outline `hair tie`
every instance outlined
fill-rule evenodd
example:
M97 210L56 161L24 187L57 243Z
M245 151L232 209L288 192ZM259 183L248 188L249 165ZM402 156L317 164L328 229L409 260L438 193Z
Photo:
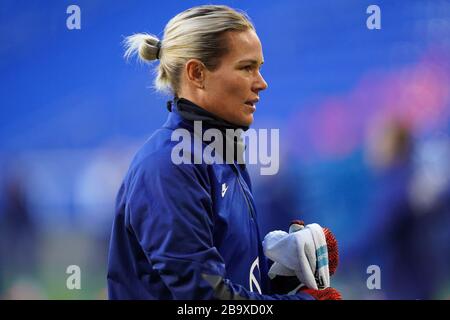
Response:
M172 112L172 102L170 99L168 102L167 100L166 106L168 111L171 112Z
M156 53L156 57L159 61L160 57L159 57L161 46L161 41L158 41L156 45L157 49Z

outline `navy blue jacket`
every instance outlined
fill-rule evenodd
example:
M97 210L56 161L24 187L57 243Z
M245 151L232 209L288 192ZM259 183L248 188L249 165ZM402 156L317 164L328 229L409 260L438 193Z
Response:
M193 133L193 122L182 117L176 105L164 126L153 134L135 156L120 188L116 202L116 212L111 235L108 264L108 292L111 299L312 299L308 294L286 295L270 295L269 282L267 275L267 262L262 249L262 240L259 233L250 179L245 166L236 164L174 164L171 160L171 151L178 141L171 141L172 131L181 127Z

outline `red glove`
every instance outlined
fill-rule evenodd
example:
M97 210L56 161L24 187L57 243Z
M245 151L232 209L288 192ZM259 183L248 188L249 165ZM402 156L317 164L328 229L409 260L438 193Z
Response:
M325 235L327 246L328 253L329 267L329 271L331 277L335 272L337 268L339 261L338 243L334 235L328 228L324 227L323 230Z
M324 289L319 290L307 288L308 287L304 287L299 290L299 292L303 292L309 294L314 298L317 300L342 300L342 297L339 291L334 288L330 287L328 287Z

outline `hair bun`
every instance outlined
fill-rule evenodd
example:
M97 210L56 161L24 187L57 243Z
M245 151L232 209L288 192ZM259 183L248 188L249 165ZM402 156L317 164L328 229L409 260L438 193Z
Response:
M125 44L126 50L124 56L127 59L138 54L142 61L151 61L159 59L160 47L160 40L156 36L149 34L143 33L139 33L130 36L125 39Z

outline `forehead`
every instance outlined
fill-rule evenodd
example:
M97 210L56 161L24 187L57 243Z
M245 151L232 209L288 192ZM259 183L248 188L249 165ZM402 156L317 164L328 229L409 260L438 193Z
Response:
M262 46L258 37L255 31L251 30L244 31L234 31L226 33L225 37L228 42L229 49L228 53L224 58L232 62L237 62L243 60L256 60L260 65L263 61Z

